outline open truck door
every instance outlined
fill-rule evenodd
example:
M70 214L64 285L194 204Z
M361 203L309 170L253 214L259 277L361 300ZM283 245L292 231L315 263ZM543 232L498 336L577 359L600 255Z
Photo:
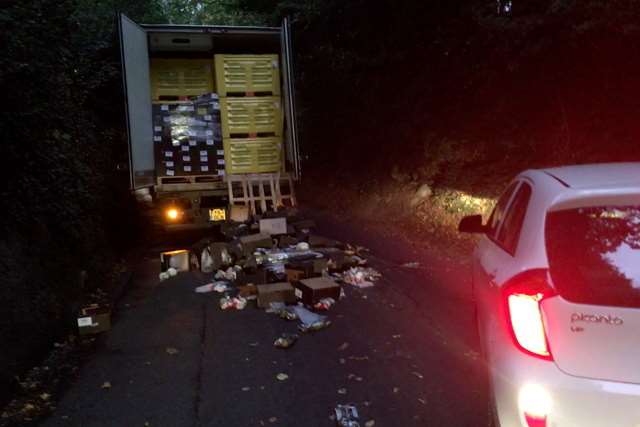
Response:
M300 179L301 173L300 155L297 129L295 99L295 94L293 60L293 55L290 22L289 18L285 17L282 24L281 33L281 56L283 83L283 93L285 112L285 118L286 124L285 129L285 142L287 147L286 154L288 162L291 166L294 179Z
M154 185L155 168L153 147L151 97L150 88L148 42L146 31L133 21L123 14L119 14L118 21L123 81L125 100L129 154L130 185L132 190Z

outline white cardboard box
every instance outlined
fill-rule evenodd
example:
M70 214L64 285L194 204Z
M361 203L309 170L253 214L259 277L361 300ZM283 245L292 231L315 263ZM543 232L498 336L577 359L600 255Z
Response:
M287 233L287 223L286 218L271 218L267 219L260 219L259 224L260 233L263 233L271 235L278 235Z

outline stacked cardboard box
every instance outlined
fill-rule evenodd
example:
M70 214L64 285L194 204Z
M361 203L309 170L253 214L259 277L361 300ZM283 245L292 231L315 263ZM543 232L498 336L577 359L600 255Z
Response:
M158 167L158 176L216 175L220 176L224 175L225 166L220 117L220 108L217 94L207 94L190 101L175 103L161 103L153 104L153 128L154 150Z

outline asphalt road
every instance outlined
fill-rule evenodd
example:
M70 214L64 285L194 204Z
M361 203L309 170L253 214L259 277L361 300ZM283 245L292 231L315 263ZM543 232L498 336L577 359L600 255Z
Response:
M100 344L98 353L85 364L77 381L63 397L53 415L42 424L46 426L290 426L336 426L330 417L336 404L354 403L360 412L361 426L373 419L376 426L487 426L486 387L474 332L473 313L465 269L434 260L428 254L355 225L319 219L320 234L372 248L371 265L383 272L383 279L372 289L345 288L346 296L328 313L333 326L302 338L289 350L275 349L271 343L283 332L295 332L297 322L288 322L249 305L244 311L220 311L215 294L195 294L194 287L207 282L207 276L197 273L184 273L158 284L158 248L150 248L147 256L136 266L132 287L116 310L113 327ZM421 269L402 268L402 262L419 261ZM282 382L275 377L281 372L289 376Z

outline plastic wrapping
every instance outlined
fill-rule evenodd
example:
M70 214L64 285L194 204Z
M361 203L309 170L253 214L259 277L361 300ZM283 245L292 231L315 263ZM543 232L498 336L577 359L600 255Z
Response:
M178 103L168 103L156 104L152 105L153 121L153 137L156 162L156 169L159 176L197 175L201 174L222 176L226 167L224 157L224 151L218 99L217 94L206 94L193 101L182 101Z

